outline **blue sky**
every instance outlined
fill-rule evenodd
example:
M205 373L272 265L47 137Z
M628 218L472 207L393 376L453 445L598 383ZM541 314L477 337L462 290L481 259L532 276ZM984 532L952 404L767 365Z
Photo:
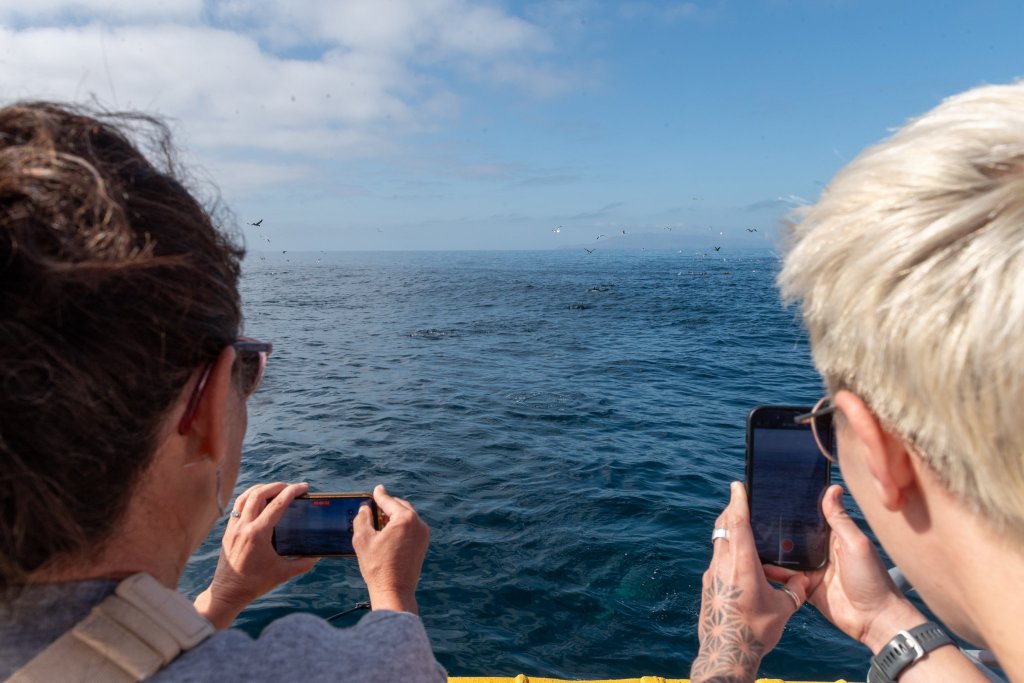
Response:
M262 229L245 228L251 250L527 249L586 244L607 233L601 247L635 248L656 236L685 245L770 246L777 219L787 208L814 199L838 168L895 127L964 88L1024 78L1024 2L935 2L772 0L671 2L629 1L471 2L467 0L225 0L98 0L94 2L0 0L0 91L5 101L28 98L97 101L108 107L141 109L169 116L198 176L216 184L241 225L262 218Z

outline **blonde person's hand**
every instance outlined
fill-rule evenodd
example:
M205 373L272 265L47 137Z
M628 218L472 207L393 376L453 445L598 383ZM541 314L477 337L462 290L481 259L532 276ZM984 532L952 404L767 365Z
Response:
M418 613L415 593L429 541L429 529L408 501L390 496L382 485L378 485L373 492L374 499L385 518L384 528L379 531L373 528L370 506L363 506L355 520L353 540L361 573L367 586L373 610L383 609Z
M823 512L832 530L828 561L822 569L806 573L809 581L807 598L825 617L846 634L877 652L898 630L911 628L925 622L926 618L905 598L892 581L875 547L849 516L842 504L843 488L834 484L827 490L822 503ZM779 581L789 581L797 572L767 565L764 569L770 578Z
M826 492L823 502L823 511L832 531L828 561L824 568L804 574L765 564L766 574L774 581L791 581L794 576L805 576L808 581L808 599L820 612L842 631L861 642L876 654L901 630L908 630L927 621L926 617L906 599L892 581L875 547L849 516L842 504L842 487L832 486ZM988 681L987 677L955 645L935 649L900 675L900 683L963 683Z
M806 599L807 577L795 573L785 579L785 590L771 587L759 560L749 519L749 510L745 488L741 482L732 482L730 503L716 521L715 528L727 529L728 537L715 540L712 560L703 577L702 603L698 629L700 648L691 670L691 680L695 683L706 681L753 682L762 657L777 644L789 619Z
M278 555L272 545L273 530L290 503L308 490L308 483L288 484L278 482L250 487L236 499L231 510L239 514L228 518L217 566L211 585L195 599L195 607L219 629L227 628L247 605L257 598L285 581L309 571L317 563L317 558L289 558Z

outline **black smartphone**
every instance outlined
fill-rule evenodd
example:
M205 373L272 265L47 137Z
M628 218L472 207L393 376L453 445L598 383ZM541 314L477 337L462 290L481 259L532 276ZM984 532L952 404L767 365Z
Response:
M800 570L816 569L824 565L828 556L829 529L822 511L821 501L831 479L831 464L820 451L816 443L809 423L797 423L794 417L810 412L812 408L793 406L757 406L748 414L746 444L746 483L752 528L759 557L762 562Z
M276 552L283 556L296 556L347 557L356 556L352 541L354 520L362 506L368 505L371 510L374 528L380 529L382 525L380 512L370 493L308 493L293 500L274 529L272 542Z

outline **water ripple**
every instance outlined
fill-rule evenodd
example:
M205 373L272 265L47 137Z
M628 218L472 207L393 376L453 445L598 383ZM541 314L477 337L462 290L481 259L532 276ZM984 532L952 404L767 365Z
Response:
M418 598L437 656L452 674L518 673L563 677L686 676L695 649L701 575L709 559L708 531L726 501L729 480L743 477L744 421L748 408L759 403L811 403L822 391L795 313L780 306L773 282L777 259L755 255L703 260L679 253L610 254L599 262L569 252L514 253L294 254L287 263L249 262L242 282L248 333L276 344L264 386L249 402L250 422L238 490L271 479L310 481L314 490L364 490L379 482L414 502L433 531ZM357 566L352 560L323 560L312 572L257 601L238 619L241 627L256 633L271 620L295 609L330 615L365 597ZM779 648L766 659L763 673L802 679L839 678L862 670L863 653L806 609L794 619ZM218 528L189 565L182 586L198 592L216 564Z

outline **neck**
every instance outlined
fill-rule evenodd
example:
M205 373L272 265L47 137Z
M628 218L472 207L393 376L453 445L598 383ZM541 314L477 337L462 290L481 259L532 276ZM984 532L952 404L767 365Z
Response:
M208 460L193 468L182 467L181 460L158 453L151 467L141 477L122 519L100 550L60 559L44 571L38 572L29 580L34 583L102 579L120 579L139 572L147 573L168 588L175 589L190 556L208 534L217 514L214 498L214 467Z
M928 496L929 524L922 531L925 543L922 549L933 567L942 568L922 577L919 591L939 617L948 621L947 625L967 640L992 652L1012 681L1024 681L1024 652L1020 647L1024 594L1019 588L1024 582L1024 554L1008 533L994 529L989 522L943 488L928 486L933 495Z
M1011 681L1024 681L1024 652L1020 647L1020 636L1024 611L1024 594L1018 587L1024 584L1024 558L1019 549L984 525L984 529L976 529L976 535L960 537L977 539L977 544L954 566L963 602L962 607L972 623L982 644L993 653Z

